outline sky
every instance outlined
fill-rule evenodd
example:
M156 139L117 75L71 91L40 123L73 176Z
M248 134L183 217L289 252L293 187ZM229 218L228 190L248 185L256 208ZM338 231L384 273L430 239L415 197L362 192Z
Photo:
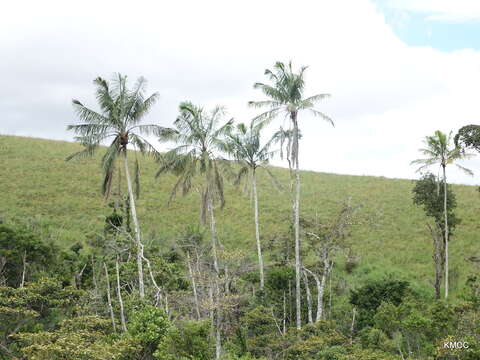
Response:
M73 97L96 109L93 80L99 76L109 79L117 72L128 75L131 85L140 75L148 79L148 93L158 92L161 98L144 121L170 127L178 112L178 104L186 99L207 108L223 104L237 121L247 122L259 111L247 107L248 100L263 100L263 95L252 87L255 82L266 80L263 73L277 61L293 61L294 66L309 65L306 75L306 96L322 93L332 94L317 107L335 121L335 127L303 113L298 120L304 135L300 147L300 168L324 172L414 179L419 176L409 162L418 158L423 139L437 130L455 133L461 126L480 123L480 2L464 0L411 0L233 1L202 0L152 1L84 1L77 3L45 0L4 3L0 15L0 133L71 141L74 135L66 131L66 126L77 121L71 103ZM480 157L461 163L477 173L472 179L451 166L447 175L452 183L480 184ZM269 133L285 123L281 118L270 125ZM279 158L273 164L286 166ZM158 147L164 151L169 144Z

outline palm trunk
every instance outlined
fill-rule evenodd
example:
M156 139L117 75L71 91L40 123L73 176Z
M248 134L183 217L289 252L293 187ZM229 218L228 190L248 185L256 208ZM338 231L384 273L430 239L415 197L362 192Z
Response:
M116 261L116 273L117 289L117 293L120 309L120 315L122 330L127 333L127 330L124 312L124 308L123 301L121 293L120 279L119 268L119 257L117 254Z
M221 323L220 298L220 294L219 281L220 275L218 263L217 250L217 238L216 223L214 213L213 202L211 193L207 189L208 193L208 210L210 214L210 224L212 247L212 252L214 264L215 276L215 284L216 290L215 299L213 304L215 308L213 312L214 316L213 321L214 321L215 335L216 360L220 360L221 356L222 349L221 344L221 338L220 327Z
M264 269L262 253L261 245L260 240L259 219L258 200L256 180L256 172L253 168L252 180L253 188L254 202L255 222L256 240L258 257L259 264L260 282L260 287L262 291L264 288Z
M124 163L128 189L129 194L131 215L134 223L134 229L137 248L137 264L139 284L139 288L140 298L144 299L145 295L144 285L143 264L142 260L143 258L143 246L141 242L141 237L139 225L136 210L131 180L129 170L127 156L127 148L124 151Z
M449 288L449 276L448 278L449 270L448 245L449 237L448 223L447 202L447 194L446 171L446 166L442 164L443 170L444 195L444 216L445 226L444 230L445 234L445 298L448 298Z
M300 220L299 222L300 214L300 178L298 157L299 153L298 125L295 111L290 115L294 125L293 143L293 151L295 167L295 195L293 207L294 215L294 226L295 248L295 261L296 283L296 327L299 331L301 328L301 270L300 247Z
M309 323L313 323L312 308L312 301L310 288L307 274L305 271L303 273L304 281L306 292L307 302L308 322Z
M441 287L443 268L443 251L444 239L441 227L439 227L437 223L434 223L433 226L428 223L427 222L427 226L431 232L433 243L433 257L435 268L435 283L434 281L435 296L436 300L441 298Z
M194 298L196 314L197 314L197 318L199 321L201 317L199 307L198 295L196 285L195 276L193 272L190 260L190 256L188 252L187 253L187 262L189 274L192 282L192 286Z
M221 358L222 349L221 338L220 327L221 323L220 314L219 310L217 308L217 314L215 322L215 339L216 355L215 360L220 360Z
M212 248L212 252L214 264L214 269L216 273L217 279L219 275L219 270L217 254L217 240L216 223L214 215L213 203L210 192L208 195L208 210L210 214L210 226L211 234Z
M283 335L287 334L286 333L286 319L287 315L286 310L286 292L284 289L283 294Z
M107 299L108 307L112 323L113 331L116 332L116 326L114 314L112 305L110 289L110 284L108 271L107 267L105 263L103 263L106 278L107 286Z

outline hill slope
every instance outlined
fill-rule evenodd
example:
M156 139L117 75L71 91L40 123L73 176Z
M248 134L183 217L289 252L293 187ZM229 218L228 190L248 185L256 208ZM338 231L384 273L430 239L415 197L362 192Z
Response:
M351 197L353 202L364 205L364 211L377 214L375 227L357 227L352 234L353 247L360 260L360 265L350 278L351 282L360 280L365 276L394 272L430 292L433 269L431 257L431 239L425 224L426 219L422 211L413 205L411 199L413 181L362 176L350 176L309 172L302 172L302 214L312 216L316 214L325 221L334 216L345 198ZM64 162L66 156L80 149L79 145L73 143L9 136L0 136L0 216L10 219L32 217L48 224L61 244L71 244L77 241L84 241L86 234L101 231L105 215L110 212L100 194L101 173L99 166L99 158L80 162ZM193 193L185 197L179 197L168 207L167 200L175 179L171 176L165 176L158 180L154 179L156 164L150 160L141 160L142 194L138 204L139 219L144 234L148 234L161 243L169 243L188 224L197 224L199 216L199 196ZM472 266L465 258L474 255L480 255L478 237L480 225L477 220L480 208L480 200L476 187L455 185L454 189L458 202L457 212L462 221L450 246L453 292L463 283L466 275L473 271ZM239 248L255 256L253 215L250 198L233 186L226 186L226 207L218 213L219 237L228 248ZM290 213L289 194L276 191L267 175L262 173L259 179L259 193L262 236L269 240L276 233L287 230ZM289 175L286 169L272 168L273 172L283 184L288 184Z

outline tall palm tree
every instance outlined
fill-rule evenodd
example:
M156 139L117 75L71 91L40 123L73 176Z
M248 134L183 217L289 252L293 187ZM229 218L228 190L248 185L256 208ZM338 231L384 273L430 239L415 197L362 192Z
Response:
M301 111L306 110L312 114L332 124L333 126L333 121L323 113L314 108L315 104L329 96L329 94L320 94L304 98L304 89L305 87L304 76L307 67L301 67L298 73L294 72L291 61L287 65L281 62L277 62L274 66L273 70L266 69L265 74L268 78L271 84L257 83L254 84L254 88L259 89L266 95L268 99L263 101L250 101L248 105L260 108L267 108L268 110L256 117L254 121L263 122L268 122L278 115L283 114L289 117L291 129L293 132L292 136L288 136L288 148L287 159L289 162L290 169L293 173L295 180L295 194L293 204L293 210L295 242L295 261L296 283L296 323L297 329L301 329L301 294L300 290L301 274L300 243L300 188L301 184L300 180L299 163L299 134L298 115Z
M134 225L135 238L137 249L137 260L139 291L141 299L145 296L143 269L143 246L141 240L141 233L136 211L134 191L130 174L127 149L129 145L143 154L149 154L158 155L155 149L144 137L153 134L158 134L162 129L159 125L140 123L158 98L158 93L145 97L146 80L141 76L130 91L127 87L127 77L117 73L111 83L98 76L94 81L96 88L96 97L101 111L96 111L84 105L78 100L73 99L73 105L80 122L79 124L70 125L66 128L73 131L76 135L75 139L83 145L84 149L67 157L67 161L76 158L92 157L103 143L110 142L101 161L104 176L102 189L102 193L107 197L110 192L117 160L123 159L123 164L128 190L130 210ZM136 161L135 182L136 187L135 192L138 199L139 189L139 174L138 161Z
M214 212L214 203L218 202L222 208L224 204L223 179L223 173L227 162L217 155L224 148L223 139L230 129L234 119L228 120L221 124L225 113L223 107L216 107L210 112L206 112L203 108L196 106L189 102L182 102L179 107L180 113L174 123L174 128L163 129L158 140L164 142L171 141L178 145L164 154L161 166L157 173L157 177L166 172L170 172L179 177L170 195L170 201L174 198L179 190L185 195L195 188L201 195L201 214L203 219L206 212L210 215L210 220L212 251L215 273L219 273L217 254L217 236Z
M424 170L433 165L439 165L442 170L443 176L444 198L444 230L445 252L445 298L448 298L449 286L448 275L449 271L448 252L449 230L448 223L447 198L447 187L446 166L460 160L471 157L471 154L466 153L456 146L452 146L452 131L447 135L442 132L437 130L433 136L426 136L424 140L426 147L418 150L427 158L412 161L411 164L422 165L416 170L419 172ZM454 164L460 169L469 175L473 175L472 171L458 164Z
M221 353L221 346L220 329L221 325L220 290L219 282L220 274L217 253L217 233L214 209L214 204L218 202L221 208L225 204L224 197L223 177L228 163L218 155L224 147L224 137L231 129L233 119L225 121L223 117L225 113L223 107L216 107L209 113L202 108L189 102L182 102L179 107L180 114L175 121L173 128L165 129L160 135L160 141L173 141L177 146L164 154L161 166L157 173L157 177L166 172L170 172L178 177L171 194L170 200L174 198L180 189L184 196L194 188L201 194L201 220L207 211L210 216L210 223L211 241L216 292L216 307L214 312L216 359L220 359Z
M234 132L228 134L226 142L226 151L231 154L236 161L240 164L240 168L234 182L238 184L242 178L250 177L253 192L254 204L255 229L257 250L259 266L260 282L260 288L264 290L264 268L261 243L260 238L258 199L256 175L259 168L263 168L271 175L274 180L273 175L266 166L275 153L275 151L271 151L272 140L262 145L260 140L261 134L262 124L255 125L253 122L248 126L242 123L237 125Z

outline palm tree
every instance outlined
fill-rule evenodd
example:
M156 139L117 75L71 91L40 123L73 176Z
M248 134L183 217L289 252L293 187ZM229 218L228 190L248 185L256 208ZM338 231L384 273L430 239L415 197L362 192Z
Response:
M220 273L217 254L217 234L214 210L214 202L219 203L222 208L225 202L224 197L223 176L228 164L225 160L218 156L218 152L225 147L223 140L224 136L231 130L233 119L227 121L223 119L225 113L223 107L216 107L210 112L206 112L203 108L196 106L189 102L182 102L179 107L180 113L174 123L174 128L165 129L160 135L160 141L173 141L177 146L166 153L162 159L162 164L157 173L157 177L166 172L170 172L178 177L170 196L170 202L176 195L180 188L184 196L194 188L201 194L201 222L205 223L205 213L210 214L210 226L213 264L215 275L216 298L214 314L214 318L216 353L216 359L220 359L221 353L221 339L220 335L221 321L220 296L220 287L219 283Z
M124 171L127 182L130 210L134 225L135 238L137 249L137 260L139 291L141 299L145 297L142 257L143 259L143 249L139 224L136 211L134 191L132 184L128 162L128 153L127 149L129 145L143 154L149 154L158 155L155 148L143 137L152 134L158 134L162 130L161 126L150 124L141 124L143 118L158 99L158 93L145 97L146 80L142 77L138 79L132 90L127 89L127 77L117 73L111 84L100 76L93 81L96 86L96 96L100 109L99 113L87 107L77 100L73 100L73 105L81 123L67 126L67 130L72 130L76 135L75 140L83 145L84 149L67 157L67 161L76 158L92 157L102 144L107 141L111 142L101 160L101 165L104 175L102 190L103 195L109 196L117 160L123 158ZM137 199L139 192L139 172L138 161L136 161L135 182Z
M248 126L242 123L238 124L235 132L228 134L226 142L226 151L231 154L236 161L241 165L234 183L238 184L246 176L250 176L253 193L254 203L255 229L257 250L259 266L260 282L260 289L264 290L264 269L262 251L260 239L259 216L257 187L256 176L258 168L263 168L271 175L274 180L273 176L266 165L276 152L270 150L272 142L270 141L262 146L260 137L263 124L255 125L253 122Z
M449 289L448 275L449 271L448 260L448 251L449 231L448 222L447 199L447 189L446 166L460 160L471 157L471 154L466 153L456 146L452 147L452 132L450 132L448 136L442 132L437 130L433 136L426 136L424 141L427 148L418 149L426 158L412 161L411 164L415 164L422 165L416 170L419 172L424 170L433 165L438 165L441 167L443 174L444 200L444 230L445 252L445 298L447 298ZM458 164L454 164L464 172L470 175L474 175L472 171Z
M269 99L262 101L250 101L249 105L260 108L268 108L268 110L257 116L254 120L260 122L268 122L278 115L283 114L289 117L291 129L293 132L292 136L288 136L287 157L290 169L293 173L295 180L295 194L293 204L294 232L295 236L295 260L296 282L296 323L297 329L301 329L301 294L300 290L301 274L300 243L300 187L299 156L299 136L298 115L302 110L307 110L313 115L319 117L333 125L333 121L323 113L314 108L315 103L326 98L330 94L320 94L304 98L304 91L305 85L304 78L304 74L307 67L301 67L298 73L293 72L291 61L286 65L281 62L277 62L274 66L273 70L266 69L265 74L272 84L255 83L253 88L260 89Z
M172 190L169 201L173 199L179 190L185 195L195 188L201 195L201 218L204 223L206 211L210 216L210 223L212 251L215 272L219 274L217 254L217 235L214 211L214 203L218 202L222 208L224 204L223 175L227 162L218 156L218 151L224 150L223 138L229 131L233 122L233 118L220 124L225 113L223 107L216 107L210 112L206 112L203 108L196 106L189 102L182 102L179 107L180 113L174 123L174 128L163 129L158 139L163 142L171 141L178 145L163 155L162 164L156 175L157 177L166 172L170 172L179 177Z

